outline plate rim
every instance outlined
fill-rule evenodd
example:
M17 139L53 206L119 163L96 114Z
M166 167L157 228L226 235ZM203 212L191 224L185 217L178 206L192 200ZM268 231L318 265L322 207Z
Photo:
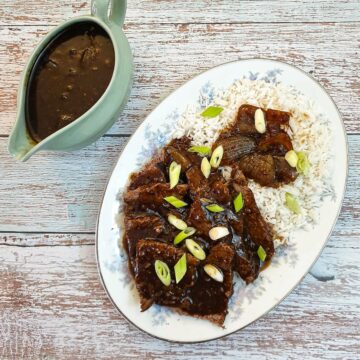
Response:
M137 329L153 338L171 343L182 344L192 344L203 343L220 339L231 335L247 327L268 314L284 301L297 287L303 280L310 270L320 257L330 238L336 225L341 212L348 183L349 163L349 149L347 132L345 126L343 117L337 105L329 93L320 82L304 70L295 65L280 60L263 57L256 57L254 58L244 58L222 63L204 70L196 74L172 91L156 105L128 138L125 146L120 152L118 157L112 168L101 197L101 201L99 205L95 231L95 255L98 274L102 285L108 298L117 311L132 325ZM346 168L344 185L342 190L341 199L335 218L324 243L315 259L310 265L304 274L278 302L246 325L242 326L237 329L225 334L207 339L201 340L190 341L174 340L161 337L153 334L142 328L129 319L116 304L109 292L104 279L100 267L98 250L99 238L99 228L100 214L102 210L105 195L108 189L110 180L121 156L131 139L149 116L157 110L160 105L164 102L177 90L185 86L196 78L207 72L220 67L235 63L240 63L244 61L266 61L287 66L291 68L299 71L304 75L316 83L324 92L333 104L341 122L342 130L342 135L345 141L345 164Z

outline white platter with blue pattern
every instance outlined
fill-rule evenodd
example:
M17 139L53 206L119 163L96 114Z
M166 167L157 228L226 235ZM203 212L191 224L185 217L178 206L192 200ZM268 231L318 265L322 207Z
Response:
M97 227L96 249L99 273L104 287L113 304L129 321L140 329L151 335L164 340L180 342L198 342L211 340L227 335L244 327L261 317L278 304L291 292L307 273L320 254L330 235L340 211L347 177L347 147L346 136L342 120L336 105L323 88L311 77L296 67L278 61L258 59L249 59L223 64L207 71L190 80L175 91L153 110L133 135L120 156L107 185L100 212ZM231 85L235 80L243 77L253 80L260 79L270 82L279 82L293 87L313 100L328 119L333 134L334 166L332 178L333 196L325 197L320 205L320 217L318 223L309 230L296 230L292 236L291 245L281 248L275 255L271 265L264 271L254 283L245 287L240 279L235 280L234 292L229 305L229 311L223 328L214 325L210 322L179 314L171 309L154 305L147 311L141 312L136 288L127 266L127 257L122 245L122 230L119 226L119 213L121 213L121 192L126 185L131 172L135 171L151 157L155 150L166 144L171 137L175 124L188 105L194 105L198 100L200 94L206 94L211 97L211 87L224 88Z

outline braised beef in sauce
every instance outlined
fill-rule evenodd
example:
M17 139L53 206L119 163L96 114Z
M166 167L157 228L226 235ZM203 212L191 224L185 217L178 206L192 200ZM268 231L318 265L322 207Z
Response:
M94 105L106 90L113 74L115 58L113 44L107 32L94 22L81 22L67 28L50 42L40 55L34 65L30 74L26 97L26 121L29 134L37 143L77 119Z
M265 134L259 134L254 127L254 114L257 108L250 105L243 105L239 110L238 115L233 124L223 130L213 148L222 145L225 150L220 167L227 167L227 177L220 168L212 169L209 177L205 178L201 170L202 156L188 151L191 145L190 139L186 137L175 139L158 152L156 156L137 173L131 174L129 186L124 195L125 209L125 228L124 245L129 255L129 267L134 276L141 301L141 309L145 310L154 303L174 307L183 312L210 320L219 325L223 324L227 311L228 302L233 292L233 277L235 271L248 284L257 279L260 269L269 264L275 251L273 242L274 234L271 226L262 216L251 190L248 186L248 177L263 186L277 187L282 184L294 181L297 175L285 160L283 151L293 145L284 127L289 126L289 113L275 110L264 110L267 122L267 128ZM180 231L168 222L168 217L170 213L197 230L191 237L206 253L206 258L202 260L197 259L188 251L185 240L174 246L174 238ZM161 260L169 266L172 281L169 286L164 286L155 272L154 265L155 260ZM184 277L179 283L175 282L174 266L184 253L187 260L187 271ZM181 174L177 185L171 190L169 184L169 166L174 161L181 166ZM223 281L219 282L210 277L203 269L208 264L215 266L223 273ZM229 234L216 240L211 240L209 233L211 229L220 226L227 227ZM177 209L163 199L169 196L174 196L178 199L186 202L186 206ZM233 200L240 193L242 194L243 206L240 211L235 211ZM207 209L207 204L218 204L224 211L212 212ZM257 252L260 246L266 252L266 262L262 263Z

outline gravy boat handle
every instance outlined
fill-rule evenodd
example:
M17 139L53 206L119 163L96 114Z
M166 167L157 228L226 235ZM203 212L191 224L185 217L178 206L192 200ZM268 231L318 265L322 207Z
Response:
M91 5L91 14L99 18L106 23L110 25L112 23L122 27L124 22L127 4L127 0L92 0Z

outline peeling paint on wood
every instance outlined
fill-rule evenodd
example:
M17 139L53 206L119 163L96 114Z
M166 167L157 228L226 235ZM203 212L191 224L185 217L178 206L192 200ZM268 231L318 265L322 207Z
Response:
M208 0L166 0L157 1L151 0L128 0L127 7L126 22L139 24L148 23L229 23L252 22L342 22L357 21L359 17L359 9L357 0L330 1L326 0L304 0L300 2L296 0L244 0L240 1ZM18 25L29 24L47 24L56 25L60 22L71 17L90 13L90 1L84 1L58 0L55 7L52 0L29 0L25 1L9 1L4 5L0 7L0 25L7 24Z
M293 293L273 311L245 329L220 340L198 345L178 345L156 340L142 333L127 322L112 306L100 284L96 268L93 246L36 247L22 248L0 246L0 286L2 290L0 297L0 357L13 359L58 358L61 353L61 359L109 359L113 358L168 359L259 359L259 353L265 358L278 359L302 358L311 359L354 359L358 356L360 336L357 319L360 315L359 299L360 293L357 285L360 281L359 272L354 271L348 263L356 263L358 257L352 248L325 248L323 259L332 266L337 275L333 281L321 282L309 275ZM359 250L357 241L352 244Z
M155 25L131 25L127 27L126 32L134 53L135 69L134 84L130 99L123 114L108 133L115 134L131 134L157 104L179 86L199 73L221 63L246 58L261 57L277 59L291 63L312 74L330 92L344 117L347 131L354 133L360 133L360 86L357 80L360 72L360 59L359 55L360 33L359 23L345 23L339 24L329 23L324 24L251 24L229 25L225 24ZM0 135L8 135L15 120L16 94L20 75L27 58L39 40L35 35L44 36L50 28L45 26L28 26L24 27L0 27L0 38L5 40L4 46L0 48L0 68L2 68L0 86Z
M2 164L0 182L0 231L10 232L14 231L69 232L94 232L98 212L104 188L113 167L126 142L126 138L110 137L103 137L96 143L80 151L72 153L38 153L26 163L15 162L6 152L7 138L0 138L0 164ZM360 175L360 137L353 135L349 137L350 153L350 167L348 187L342 211L338 223L338 230L344 235L355 233L360 234L360 225L359 221L360 205L359 181Z
M49 0L0 0L0 321L0 359L7 359L143 359L283 359L357 359L360 352L360 280L358 262L360 251L360 101L360 25L360 3L356 0L333 1L263 0L228 1L224 0L129 0L125 28L135 56L135 75L133 91L124 113L108 133L116 137L105 137L87 148L75 153L39 153L26 164L17 163L6 153L7 138L15 118L16 94L20 73L31 51L50 28L71 17L89 13L89 0L80 1L60 0L56 2ZM132 134L138 125L161 100L187 80L202 71L224 62L250 57L269 57L289 62L312 74L332 95L342 113L349 136L350 164L348 187L342 212L328 244L319 260L296 290L272 312L244 330L220 340L198 345L177 345L156 340L142 333L126 322L112 306L100 284L95 263L95 224L103 190L112 168L128 138L116 136Z

